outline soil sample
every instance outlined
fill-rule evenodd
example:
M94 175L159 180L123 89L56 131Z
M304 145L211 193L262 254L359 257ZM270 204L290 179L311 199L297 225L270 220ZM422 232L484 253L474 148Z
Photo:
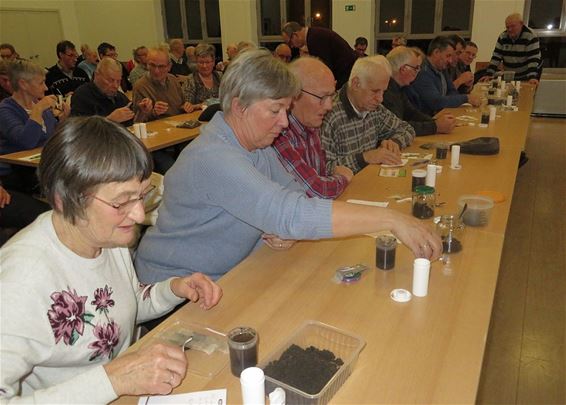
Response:
M281 355L280 359L271 362L264 368L264 374L291 386L312 395L318 394L343 364L342 360L338 358L329 350L321 350L312 346L305 349L293 344Z
M258 339L257 333L254 329L247 327L238 327L229 332L228 337L228 342L230 357L230 362L232 374L237 377L240 377L241 372L248 367L253 367L257 365L257 357L258 349L257 345Z
M442 237L443 254L444 253L456 253L462 250L462 243L457 239L453 237L452 238Z

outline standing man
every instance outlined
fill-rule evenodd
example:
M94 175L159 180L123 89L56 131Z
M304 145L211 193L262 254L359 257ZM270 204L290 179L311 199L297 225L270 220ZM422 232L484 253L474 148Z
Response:
M510 70L515 72L515 80L526 81L532 84L538 85L539 72L542 62L539 42L538 37L524 24L521 14L515 13L508 16L505 21L506 30L500 34L497 40L490 63L487 70L488 75L483 77L480 81L485 81L490 80L498 69L499 64L503 65L504 70Z
M333 173L336 166L341 165L346 166L356 173L369 164L401 164L400 150L410 145L415 136L414 130L408 123L401 120L382 105L383 95L388 86L391 73L391 66L385 57L380 55L357 59L352 69L348 83L341 88L332 110L324 118L321 130L322 144L327 156L327 169L329 173Z
M426 114L432 116L444 108L457 107L467 102L476 107L480 105L481 98L474 94L459 94L455 88L451 80L447 80L443 72L451 61L454 53L454 47L451 40L445 36L438 36L432 40L429 46L427 54L421 69L416 78L409 87L408 91L408 95L413 105Z
M396 47L387 54L387 59L391 65L392 71L391 79L383 98L383 105L400 119L409 123L414 129L417 136L428 135L439 133L450 133L455 126L455 118L450 114L444 114L440 115L434 119L430 116L423 113L416 109L409 100L403 89L414 81L420 69L421 65L420 53L414 49L401 46Z
M356 54L347 42L339 35L335 32L329 29L320 27L308 27L302 26L296 22L288 22L283 26L282 33L284 42L293 48L301 48L306 46L308 50L308 54L319 58L330 68L337 82L337 87L340 88L348 79L353 65L357 58Z
M66 95L71 94L80 86L88 82L89 80L87 73L76 66L78 55L74 44L69 41L65 40L58 43L56 47L58 62L47 70L45 83L48 88L48 93Z
M301 83L301 93L294 99L288 114L289 125L274 142L273 146L280 160L286 168L305 189L306 194L310 197L333 199L340 195L353 177L352 171L345 166L336 166L332 175L326 169L326 155L322 149L320 137L320 128L323 118L332 108L332 101L335 95L335 80L329 68L316 58L307 56L298 59L291 63L289 67Z

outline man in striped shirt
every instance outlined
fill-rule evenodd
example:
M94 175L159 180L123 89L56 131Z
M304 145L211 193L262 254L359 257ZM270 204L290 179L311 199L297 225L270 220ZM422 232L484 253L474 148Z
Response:
M301 93L295 98L288 114L289 126L274 142L273 146L280 160L286 168L304 188L307 196L331 199L338 197L344 190L353 176L352 171L345 166L336 166L332 172L328 172L326 166L326 157L321 145L320 134L320 127L325 114L332 109L332 101L335 94L335 80L331 70L320 60L313 57L306 56L298 59L290 64L291 71L297 76L302 85Z
M538 84L539 70L541 63L541 56L538 37L524 24L520 14L516 13L508 16L505 21L506 31L502 32L498 38L488 69L488 75L483 77L481 81L487 81L494 75L500 64L503 65L504 70L510 70L515 72L515 80L528 81L533 84Z

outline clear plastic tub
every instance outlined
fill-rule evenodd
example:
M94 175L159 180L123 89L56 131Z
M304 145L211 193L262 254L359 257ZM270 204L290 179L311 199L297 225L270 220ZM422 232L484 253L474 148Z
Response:
M467 207L462 217L462 220L465 225L476 227L480 226L484 226L488 224L491 212L494 205L494 200L486 196L474 195L464 195L459 198L458 203L461 211L467 203Z
M312 395L288 385L269 376L265 375L265 391L267 395L279 386L286 391L286 403L290 404L305 405L317 404L315 405L327 404L351 374L361 351L366 343L362 338L321 322L311 320L306 322L282 345L259 363L258 367L264 369L271 361L278 360L284 351L293 344L297 345L304 349L310 346L323 350L325 349L333 352L335 356L341 358L344 363L332 377L319 393Z

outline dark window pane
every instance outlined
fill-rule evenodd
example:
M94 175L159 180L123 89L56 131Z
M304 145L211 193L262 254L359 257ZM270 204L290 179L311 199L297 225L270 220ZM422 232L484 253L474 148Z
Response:
M186 19L188 32L188 38L193 40L198 39L196 40L202 39L202 30L200 12L200 4L199 0L185 0Z
M261 19L262 35L281 35L281 19L280 4L279 0L261 0Z
M540 44L543 63L543 68L566 68L566 37L560 37L539 37Z
M304 2L299 0L287 0L287 21L293 21L297 22L302 25L306 24L305 23L305 11Z
M537 29L548 29L553 30L559 29L562 5L562 0L531 0L528 26Z
M442 31L465 31L469 30L471 0L443 0L442 21Z
M403 0L381 0L379 12L380 17L379 26L379 32L404 32L404 17L405 9Z
M179 0L164 0L165 14L167 29L167 34L168 38L181 38L183 37L181 17L180 6Z
M330 28L331 24L331 0L311 0L311 25L321 27Z
M411 28L411 33L434 33L435 0L419 0L417 1L413 1L412 5Z
M205 7L207 26L207 31L208 37L221 37L220 17L219 10L219 0L205 0Z

